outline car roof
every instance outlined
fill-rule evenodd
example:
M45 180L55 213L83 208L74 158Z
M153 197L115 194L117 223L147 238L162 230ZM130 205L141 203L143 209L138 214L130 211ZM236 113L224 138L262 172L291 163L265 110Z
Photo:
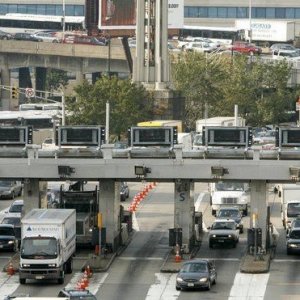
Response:
M11 205L17 205L20 204L18 205L24 204L24 200L22 199L17 199L19 200L15 200Z
M76 296L85 295L94 295L88 290L82 290L72 289L68 289L65 288L59 292L63 292L70 295L75 295L73 296L78 295Z
M239 210L239 208L237 207L222 207L218 210Z
M230 222L234 222L234 223L236 222L232 219L216 219L215 218L214 223L219 223Z

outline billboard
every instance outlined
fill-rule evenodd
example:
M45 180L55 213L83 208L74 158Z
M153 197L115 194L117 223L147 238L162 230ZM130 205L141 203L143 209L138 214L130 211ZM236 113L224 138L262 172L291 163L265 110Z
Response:
M100 0L99 11L99 21L98 28L103 30L108 29L135 29L136 23L136 1L142 1L140 0ZM183 28L184 12L184 0L169 0L168 5L168 28Z

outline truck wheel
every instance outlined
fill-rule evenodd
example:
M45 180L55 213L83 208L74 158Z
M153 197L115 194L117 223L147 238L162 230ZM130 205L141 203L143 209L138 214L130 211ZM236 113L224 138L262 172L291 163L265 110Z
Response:
M20 278L19 281L20 284L25 284L26 283L26 279L24 278Z
M66 268L66 273L69 274L73 273L72 272L73 265L73 261L71 257L66 263L65 270Z
M58 284L64 284L64 276L58 279Z
M210 240L209 243L209 248L213 248L213 244Z

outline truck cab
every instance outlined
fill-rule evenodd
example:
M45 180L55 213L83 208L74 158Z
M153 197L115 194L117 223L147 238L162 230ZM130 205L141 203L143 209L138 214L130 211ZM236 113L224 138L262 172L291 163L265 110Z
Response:
M236 182L230 182L220 181L215 183L211 183L209 187L210 193L210 198L212 210L212 215L216 215L217 209L218 211L221 207L230 206L234 206L239 208L245 217L248 213L248 209L250 204L250 191L248 183Z

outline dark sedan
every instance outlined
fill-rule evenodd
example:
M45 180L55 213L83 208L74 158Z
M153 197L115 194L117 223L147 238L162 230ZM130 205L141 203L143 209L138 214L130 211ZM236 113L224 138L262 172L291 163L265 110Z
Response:
M15 225L7 224L0 224L0 249L3 250L8 250L15 251L17 246L17 240L15 235L14 226Z
M40 38L36 37L31 34L27 33L23 32L25 33L21 32L23 33L17 33L14 35L14 39L16 40L29 41L41 42L44 41Z
M63 297L66 298L73 300L81 300L79 299L86 300L94 300L98 299L88 290L67 289L65 288L61 290L58 295L59 298Z
M120 201L125 201L128 197L129 199L129 188L126 182L122 182L121 184L120 195Z
M12 35L10 33L2 31L1 29L0 31L0 40L7 40L12 39Z
M210 260L202 259L199 259L190 261L184 263L176 277L176 290L203 288L209 290L211 289L211 285L216 283L217 277L217 273L214 262Z

